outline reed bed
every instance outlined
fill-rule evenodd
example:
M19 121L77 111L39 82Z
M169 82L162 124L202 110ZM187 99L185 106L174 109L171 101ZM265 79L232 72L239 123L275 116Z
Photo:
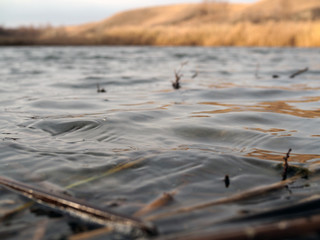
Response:
M266 23L256 24L249 22L242 22L234 24L227 23L206 25L195 27L197 26L178 27L174 26L170 27L162 27L146 28L134 27L114 28L102 33L99 39L101 44L134 45L178 46L182 45L195 46L272 46L270 47L281 46L312 47L320 47L320 21L316 22L277 22L271 21Z
M267 21L269 22L257 23L247 22L210 24L195 26L167 26L147 27L127 26L110 28L100 31L92 32L72 33L66 28L53 28L43 29L35 35L25 35L26 29L23 30L23 34L19 34L19 28L16 32L6 35L0 35L0 44L5 45L35 45L33 44L42 45L141 45L164 46L257 46L280 47L320 47L320 21L297 22L295 21Z

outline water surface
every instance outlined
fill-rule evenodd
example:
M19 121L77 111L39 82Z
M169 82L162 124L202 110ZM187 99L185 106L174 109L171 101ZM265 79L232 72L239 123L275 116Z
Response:
M312 174L303 186L282 191L243 203L221 206L154 221L162 235L202 231L210 231L218 220L231 218L242 212L287 205L319 192L318 181L320 133L319 128L320 102L320 49L265 48L195 48L187 47L173 48L143 47L7 47L0 50L0 174L33 185L50 184L63 189L69 186L69 193L96 205L132 216L145 204L168 192L174 193L174 202L156 212L169 212L175 209L224 197L261 185L274 183L281 180L283 155L292 147L290 163L310 169ZM6 239L32 239L38 225L46 218L28 211L10 220L11 231L1 222L0 233L6 233ZM60 239L73 233L64 220L48 219L48 229L45 234L47 239ZM1 189L0 215L27 201ZM174 70L179 70L182 63L186 63L181 70L181 89L175 91L170 84L174 79ZM135 165L112 174L104 174L120 164L137 160ZM309 67L309 71L294 78L288 76L305 67ZM227 189L223 181L226 174L230 176L231 184ZM92 181L74 184L94 176L102 176ZM105 89L107 93L97 93L97 85ZM110 234L103 239L113 239L114 235ZM58 234L54 228L60 229Z

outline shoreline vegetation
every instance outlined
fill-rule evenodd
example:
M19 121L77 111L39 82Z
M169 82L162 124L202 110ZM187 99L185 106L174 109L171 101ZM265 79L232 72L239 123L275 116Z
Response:
M320 47L320 0L263 0L250 4L233 4L217 0L213 1L208 0L197 4L184 4L138 9L119 13L103 21L75 26L53 27L37 27L31 26L27 27L11 28L0 27L0 45L87 45L130 45L169 46L250 46L291 47Z

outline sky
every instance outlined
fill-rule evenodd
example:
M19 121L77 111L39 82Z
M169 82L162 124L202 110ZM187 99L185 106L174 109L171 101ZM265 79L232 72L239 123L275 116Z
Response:
M200 0L152 0L154 1L146 0L97 0L0 0L0 26L8 27L27 26L33 25L34 26L43 26L50 25L55 26L80 24L90 22L99 21L111 16L116 13L121 11L143 7L183 3L196 3L203 2ZM257 0L229 0L229 2L254 2Z

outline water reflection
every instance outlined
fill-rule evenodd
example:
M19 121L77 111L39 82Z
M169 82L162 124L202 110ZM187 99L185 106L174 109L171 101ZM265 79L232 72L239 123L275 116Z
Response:
M260 102L253 105L244 104L244 105L237 104L233 104L214 102L199 102L198 105L207 105L212 106L223 107L224 109L213 110L209 111L205 111L193 112L194 116L208 114L215 114L235 112L251 112L249 111L258 112L266 112L284 114L292 115L297 117L310 118L316 118L320 117L320 108L312 110L308 110L299 108L294 106L294 104L305 103L315 103L320 101L320 97L310 97L305 99L297 100L290 100L276 101Z
M161 233L176 233L202 229L206 231L211 229L211 223L246 212L282 206L299 201L301 197L320 192L315 176L320 162L319 101L319 66L313 63L320 61L319 52L313 49L180 48L116 48L98 47L56 48L10 48L0 49L1 53L13 57L0 60L0 104L0 144L1 174L36 185L46 182L62 187L78 185L70 190L73 195L97 205L111 207L118 212L131 215L165 192L175 193L173 203L160 209L156 213L169 212L175 209L229 196L265 184L272 184L281 180L283 158L289 148L293 149L289 161L300 166L316 169L309 180L302 180L296 184L299 188L285 189L242 202L205 209L201 211L156 221ZM23 227L33 230L35 222L43 219L26 211L20 216L12 218L12 227L24 222ZM181 90L172 89L171 83L174 79L174 69L186 60L190 63L183 68L185 79L181 78ZM301 62L296 62L297 57L310 67L310 72L293 79L287 78L292 69L300 69ZM65 227L57 239L71 235L66 218L55 221ZM4 209L8 194L0 195L0 209ZM97 94L97 83L108 91L104 94ZM17 74L7 69L11 64L24 74ZM260 63L259 79L255 78L256 62ZM230 178L230 186L226 188L224 178L227 174ZM7 230L7 225L0 223L0 233ZM24 239L18 233L9 240ZM196 69L198 73L197 79L190 78ZM271 77L275 72L281 77L275 80ZM48 229L48 237L56 233ZM138 164L129 165L140 159L144 159ZM116 168L127 164L128 168ZM110 240L118 237L111 234Z
M251 157L260 159L265 160L269 160L283 162L282 156L283 158L284 154L285 153L281 152L271 151L260 149L253 148L250 152L246 154L247 157ZM308 163L311 159L313 164L318 163L320 163L320 154L295 154L293 153L289 159L290 162L304 163Z

